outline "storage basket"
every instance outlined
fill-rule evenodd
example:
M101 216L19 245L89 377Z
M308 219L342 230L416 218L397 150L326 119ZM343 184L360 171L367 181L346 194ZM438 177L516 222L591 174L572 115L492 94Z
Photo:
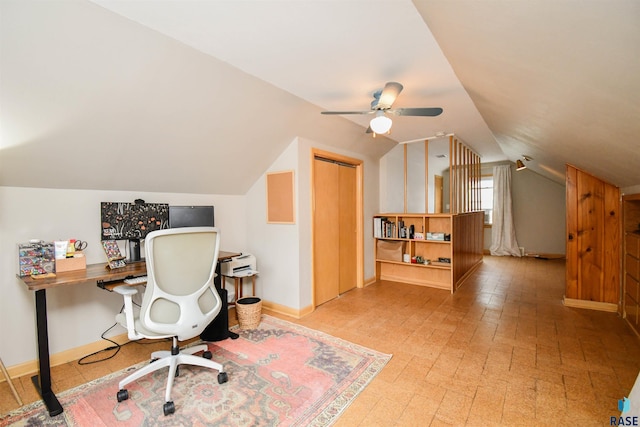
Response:
M236 303L236 312L240 329L244 330L249 329L256 329L260 323L261 319L261 305L262 307L261 299L256 297L245 297L237 300Z
M404 242L398 241L377 240L377 251L376 258L381 260L385 260L401 262L403 261L402 257L404 252Z

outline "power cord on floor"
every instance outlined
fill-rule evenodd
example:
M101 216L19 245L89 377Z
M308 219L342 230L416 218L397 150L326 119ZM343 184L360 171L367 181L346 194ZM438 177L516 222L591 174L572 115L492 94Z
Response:
M154 343L159 340L154 340L150 342L132 341L127 341L126 343L120 344L104 336L108 333L108 332L118 325L118 323L114 323L114 324L102 333L101 336L102 339L109 342L113 344L113 345L84 356L78 360L78 365L87 365L102 362L110 359L116 356L120 350L123 346L128 344L135 343L142 345L146 345ZM115 352L107 357L91 361L84 361L87 359L96 355L110 351L112 351L115 350ZM124 309L124 304L120 311L121 314ZM134 302L134 305L140 307L140 305ZM164 340L170 341L170 339L166 339Z
M122 346L133 342L131 341L126 342L128 343L120 344L106 337L105 338L105 334L119 324L115 323L100 335L102 339L114 344L114 345L84 356L78 360L78 365L87 365L100 362L105 361L114 357L120 350ZM102 358L97 360L86 362L85 360L91 357L106 352L111 351L116 350L114 353L107 357Z

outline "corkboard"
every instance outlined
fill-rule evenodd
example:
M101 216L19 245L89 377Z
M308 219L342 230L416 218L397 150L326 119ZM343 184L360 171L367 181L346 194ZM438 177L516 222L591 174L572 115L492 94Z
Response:
M267 185L266 197L267 199L267 223L295 224L294 207L294 171L283 171L279 172L268 173L266 181Z

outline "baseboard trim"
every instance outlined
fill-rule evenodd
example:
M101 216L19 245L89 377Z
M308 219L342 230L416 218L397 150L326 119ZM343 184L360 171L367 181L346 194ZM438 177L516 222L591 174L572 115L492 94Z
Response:
M314 310L313 306L308 306L301 309L294 309L290 307L271 302L265 301L263 299L262 304L263 309L276 313L292 317L296 319L300 319L305 316L313 312Z
M541 253L528 253L524 256L526 257L535 258L546 260L565 259L567 257L563 254Z
M50 365L53 367L78 360L87 355L101 350L111 346L111 343L103 340L91 343L54 354L50 356ZM11 378L37 374L39 369L38 360L32 360L20 364L7 367L7 370ZM126 333L119 335L108 338L121 345L130 341L127 334ZM6 380L2 377L0 383Z
M548 253L527 253L522 257L536 258L546 260L565 259L566 255L564 254ZM490 250L488 249L483 249L483 255L486 256L492 256Z
M600 311L613 312L618 312L618 306L617 304L601 302L568 298L565 296L563 299L563 304L568 307L577 308L596 310Z
M368 279L366 279L363 285L363 287L366 287L371 285L377 282L377 280L375 276L372 277Z

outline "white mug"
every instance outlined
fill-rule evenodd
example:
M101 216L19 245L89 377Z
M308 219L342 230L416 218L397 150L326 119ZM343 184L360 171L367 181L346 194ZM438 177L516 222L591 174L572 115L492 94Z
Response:
M403 261L406 263L410 263L411 261L411 259L410 254L404 254L403 257Z

